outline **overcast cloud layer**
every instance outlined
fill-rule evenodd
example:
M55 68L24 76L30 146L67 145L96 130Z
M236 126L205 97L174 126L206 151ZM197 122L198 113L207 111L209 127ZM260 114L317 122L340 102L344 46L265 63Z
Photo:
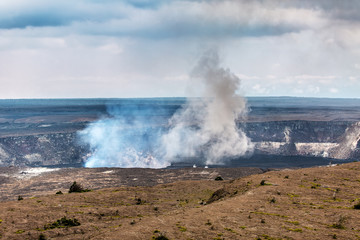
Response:
M30 0L1 0L0 8L0 98L104 97L145 97L186 96L191 84L189 73L202 52L206 49L216 47L220 50L223 60L222 65L231 69L242 81L242 91L247 96L278 96L359 97L360 85L360 1L303 0L295 1L244 1L197 1L193 0L171 1L129 0L125 1L105 0Z

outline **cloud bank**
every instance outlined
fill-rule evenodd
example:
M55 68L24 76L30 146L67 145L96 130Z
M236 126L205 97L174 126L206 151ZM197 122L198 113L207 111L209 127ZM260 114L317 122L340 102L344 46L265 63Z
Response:
M0 2L0 82L2 86L0 95L4 98L51 97L133 97L182 96L186 94L185 87L190 77L186 74L194 63L192 59L205 48L217 42L225 56L225 63L239 76L248 76L242 80L246 95L273 95L355 97L360 89L360 74L358 69L360 53L360 20L359 15L360 5L358 1L306 0L301 1L259 0L252 1L226 0L197 1L193 0L161 1L133 0L122 1L106 0L81 0L77 1L63 0L44 1L6 0ZM310 86L296 77L305 75L315 77ZM322 83L329 76L335 76L330 86Z

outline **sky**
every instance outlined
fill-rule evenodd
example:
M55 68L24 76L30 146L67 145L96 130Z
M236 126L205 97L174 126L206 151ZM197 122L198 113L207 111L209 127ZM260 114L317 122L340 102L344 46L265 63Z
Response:
M175 1L151 0L0 0L0 98L62 98L115 97L119 98L136 97L176 97L187 96L192 87L191 72L203 52L215 48L221 56L221 65L241 78L241 88L237 91L246 96L279 96L360 98L360 0L255 0L251 1L243 0L181 0Z

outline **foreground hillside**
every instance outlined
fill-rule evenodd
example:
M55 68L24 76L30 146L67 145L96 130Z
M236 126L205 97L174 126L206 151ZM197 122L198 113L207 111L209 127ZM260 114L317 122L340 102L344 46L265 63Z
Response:
M116 187L81 193L68 193L25 199L20 201L4 202L0 204L0 233L3 239L202 239L360 239L360 211L356 207L360 200L360 163L356 162L337 166L292 170L273 171L229 181L204 180L200 181L184 181L147 187Z

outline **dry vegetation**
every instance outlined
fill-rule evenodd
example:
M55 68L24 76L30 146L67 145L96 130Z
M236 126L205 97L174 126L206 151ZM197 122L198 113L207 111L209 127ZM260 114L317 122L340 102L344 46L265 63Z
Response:
M3 202L0 206L0 229L1 239L360 239L360 212L359 208L360 194L360 162L331 167L321 167L305 169L274 171L229 181L185 181L148 187L117 187L81 193L72 193L56 194L34 198L25 198L21 201Z

